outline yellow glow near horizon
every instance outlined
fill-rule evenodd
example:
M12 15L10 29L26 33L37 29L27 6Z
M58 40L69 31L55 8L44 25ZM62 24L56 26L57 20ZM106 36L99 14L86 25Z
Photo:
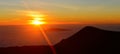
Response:
M40 18L38 17L42 18L40 17L45 17L45 15L40 13L36 11L28 11L28 14L26 15L36 18Z
M41 18L37 17L39 18L34 18L34 20L46 20L43 18Z
M45 24L47 22L43 21L45 19L43 18L33 18L35 19L31 20L31 24L38 25Z
M37 25L45 24L45 22L37 20L32 20L32 24Z
M32 20L31 20L30 24L39 25L47 23L46 22L42 20L46 20L45 19L43 14L39 14L38 12L30 12L28 15L34 19Z

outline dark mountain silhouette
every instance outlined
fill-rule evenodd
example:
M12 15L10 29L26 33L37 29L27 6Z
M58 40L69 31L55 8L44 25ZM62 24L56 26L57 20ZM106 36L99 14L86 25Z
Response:
M96 28L94 27L88 26L79 31L78 32L67 39L62 40L62 41L54 46L56 50L57 54L108 54L112 53L113 48L119 48L118 46L120 46L119 44L119 40L120 32L108 31L101 29ZM4 48L0 48L0 54L52 54L52 50L51 52L50 47L46 46L25 46L27 47L23 46L25 47L14 47ZM117 51L116 52L120 52L119 51L118 49L118 51L115 49L113 49ZM116 53L118 54L120 53Z
M69 38L61 41L61 42L56 45L55 46L59 54L108 54L112 53L112 48L113 46L112 45L116 43L114 42L119 43L119 40L120 32L118 32L108 31L104 30L89 26L88 26L84 28Z

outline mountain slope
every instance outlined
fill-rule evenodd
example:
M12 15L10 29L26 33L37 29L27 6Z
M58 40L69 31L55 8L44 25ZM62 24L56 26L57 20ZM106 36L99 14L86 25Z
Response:
M113 40L115 38L120 38L117 36L120 36L120 32L107 31L93 27L89 26L88 26L84 28L69 38L61 41L61 42L54 46L56 47L59 54L107 54L112 53L112 46L113 48L112 44L115 42L118 42L119 44L119 39Z

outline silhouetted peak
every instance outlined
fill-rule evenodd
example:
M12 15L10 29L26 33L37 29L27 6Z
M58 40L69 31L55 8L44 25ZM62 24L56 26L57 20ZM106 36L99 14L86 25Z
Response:
M111 45L112 41L111 41L113 37L116 38L118 36L120 36L120 32L115 32L109 31L94 27L90 26L87 26L85 27L81 30L74 34L70 37L61 41L61 42L55 45L55 46L59 52L61 54L107 54L111 53L111 47L110 49ZM118 43L119 38L118 40L117 38L117 41L114 42Z
M90 31L101 30L101 29L95 27L89 26L84 27L81 31Z
M90 26L87 26L85 27L81 30L79 31L75 34L73 35L84 34L89 34L100 33L104 33L105 31L105 30L98 28Z
M71 43L73 42L71 41L75 42L78 42L83 39L87 40L91 39L95 39L96 37L100 37L107 34L103 34L107 32L106 31L95 27L89 26L87 26L85 27L81 30L74 34L70 37L67 39L62 40L61 42L62 44L67 41ZM78 41L76 41L76 40L77 40Z

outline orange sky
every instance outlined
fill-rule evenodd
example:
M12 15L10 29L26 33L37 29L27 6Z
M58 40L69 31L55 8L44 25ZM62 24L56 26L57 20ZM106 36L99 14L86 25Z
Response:
M12 25L26 24L30 23L28 21L34 18L33 16L27 16L32 13L30 12L36 12L31 14L34 14L32 15L36 14L41 15L45 15L45 16L41 18L45 18L44 22L45 21L49 23L54 23L56 24L58 23L65 24L63 23L68 24L66 23L70 24L72 23L79 24L77 23L84 24L120 24L120 9L119 5L120 6L119 2L120 2L119 0L90 0L92 1L88 0L78 0L80 1L76 0L72 1L73 0L40 0L42 1L36 0L14 0L8 1L10 0L6 0L4 1L0 1L0 13L1 11L0 16L0 25L9 25L13 24Z

